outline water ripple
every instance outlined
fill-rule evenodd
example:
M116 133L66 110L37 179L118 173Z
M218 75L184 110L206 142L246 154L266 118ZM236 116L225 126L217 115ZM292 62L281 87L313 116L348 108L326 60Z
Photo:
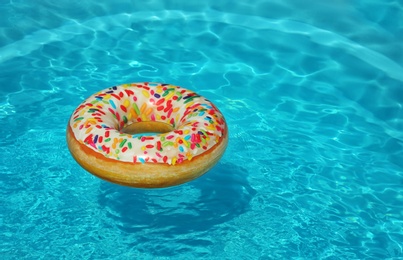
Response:
M285 20L272 20L259 17L210 11L204 14L196 13L176 11L170 11L148 12L139 12L135 14L120 14L95 18L82 22L71 23L51 30L40 30L24 37L23 39L3 47L0 50L0 63L19 56L24 56L46 44L58 41L67 41L77 36L99 32L106 32L111 30L115 27L126 27L129 31L131 26L139 21L143 22L148 21L154 24L159 21L168 20L182 20L199 21L219 23L226 23L234 25L242 26L256 30L262 30L267 29L292 34L306 35L315 43L333 48L339 48L383 71L391 77L398 80L403 81L403 69L400 65L383 55L359 44L349 39L330 31L318 28L308 24L295 21ZM152 29L157 29L153 25ZM175 36L170 34L170 38Z

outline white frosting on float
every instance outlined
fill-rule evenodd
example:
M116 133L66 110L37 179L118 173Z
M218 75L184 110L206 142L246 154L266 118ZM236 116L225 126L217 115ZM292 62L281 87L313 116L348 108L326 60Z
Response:
M159 163L176 164L188 160L207 151L220 141L226 130L226 123L222 114L209 100L189 90L172 85L156 83L132 83L109 88L94 94L84 101L74 112L69 122L75 138L81 143L106 157L120 161L136 163ZM172 132L149 135L133 135L121 132L123 128L133 123L153 121L169 124L174 128Z

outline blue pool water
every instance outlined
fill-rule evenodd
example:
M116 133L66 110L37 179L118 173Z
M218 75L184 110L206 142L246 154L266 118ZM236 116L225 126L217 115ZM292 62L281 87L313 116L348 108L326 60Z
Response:
M388 259L403 258L403 4L400 0L333 1L277 0L232 1L228 0L200 1L92 1L4 0L0 2L0 200L0 259ZM97 91L113 85L142 81L165 82L192 89L213 101L225 115L229 126L230 144L220 163L201 178L177 187L153 190L127 188L103 181L86 172L71 157L65 142L66 126L72 112L82 100Z

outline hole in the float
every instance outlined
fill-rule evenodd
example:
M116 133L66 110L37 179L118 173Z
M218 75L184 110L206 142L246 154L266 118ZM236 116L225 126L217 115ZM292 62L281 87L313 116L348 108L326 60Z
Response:
M121 132L132 135L139 134L151 135L161 133L166 133L174 130L173 126L172 125L160 122L150 121L146 121L148 122L139 122L133 123L124 127L121 131Z

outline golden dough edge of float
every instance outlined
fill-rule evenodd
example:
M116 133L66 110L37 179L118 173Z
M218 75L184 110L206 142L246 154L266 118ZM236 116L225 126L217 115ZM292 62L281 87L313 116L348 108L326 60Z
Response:
M100 154L79 142L75 138L70 125L68 125L67 138L68 147L73 157L85 170L98 177L107 181L121 185L139 188L162 188L182 184L199 177L211 169L219 160L223 155L228 144L228 129L226 125L224 133L220 138L218 143L205 152L197 156L178 164L172 165L161 163L136 163L124 162L108 158Z

